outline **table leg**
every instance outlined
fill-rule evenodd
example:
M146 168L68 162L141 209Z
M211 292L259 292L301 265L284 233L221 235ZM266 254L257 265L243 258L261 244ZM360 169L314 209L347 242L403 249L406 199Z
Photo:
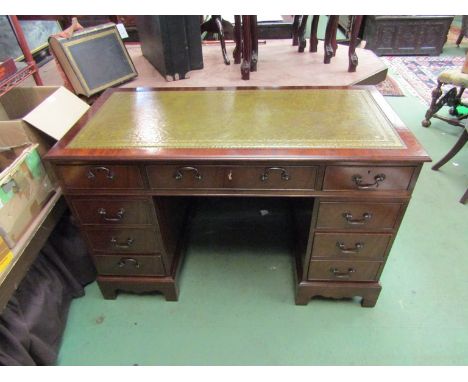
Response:
M333 50L333 57L335 56L338 45L337 46L336 36L338 27L339 17L340 16L330 16L331 20L332 18L331 35L331 43Z
M242 49L242 54L241 75L243 80L249 80L250 76L250 65L251 60L252 50L251 41L252 43L251 37L250 16L246 16L242 15L242 38L243 42Z
M308 15L304 15L303 17L302 15L302 19L298 32L298 52L304 52L304 50L306 46L305 31L308 19Z
M358 64L358 57L355 51L357 43L358 35L363 17L362 15L360 16L354 16L354 18L351 29L351 33L349 47L348 55L349 59L349 63L348 72L355 72Z
M227 54L225 42L224 32L222 24L222 21L220 16L213 16L216 18L214 19L218 32L221 46L223 58L226 65L230 65L230 61Z
M241 24L241 17L240 15L236 15L235 17L234 15L235 20L234 33L234 39L236 44L235 48L233 52L234 62L236 64L240 64L241 62L242 43Z
M254 72L257 71L258 53L258 42L257 21L257 17L258 16L254 15L250 17L250 27L251 35L252 51L251 62L250 71Z
M325 50L324 58L324 62L325 64L329 64L333 55L332 38L332 32L333 16L329 16L329 17L326 28L324 44L324 52Z
M292 44L293 46L297 46L298 44L298 31L300 23L301 17L300 15L295 15L294 18L292 26Z
M319 15L314 15L312 20L310 36L309 51L312 52L317 52L317 47L318 43L317 32L319 19Z

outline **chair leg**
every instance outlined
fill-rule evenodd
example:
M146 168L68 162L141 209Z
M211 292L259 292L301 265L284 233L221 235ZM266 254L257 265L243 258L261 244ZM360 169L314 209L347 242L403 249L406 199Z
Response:
M422 126L425 127L429 127L431 124L430 120L432 117L442 106L437 103L437 101L440 97L442 94L441 86L442 88L442 83L438 81L437 87L432 91L432 97L431 104L425 115L425 119L422 122Z
M301 23L298 32L298 52L304 52L306 45L305 31L307 24L308 19L308 15L304 15L303 14Z
M464 32L463 29L462 29L456 41L456 44L458 48L460 44L461 43L464 36Z
M222 25L222 21L220 16L214 16L215 18L215 22L216 26L219 36L224 62L226 65L230 65L230 61L227 54L225 42L223 26Z
M312 52L317 52L318 41L317 34L318 25L319 19L319 15L314 15L312 19L311 29L310 34L309 51Z
M460 200L460 203L465 204L468 199L468 189L467 189L464 194Z
M446 163L457 154L466 143L468 140L468 131L464 128L462 134L456 143L448 153L438 162L432 167L432 170L437 170L443 165Z

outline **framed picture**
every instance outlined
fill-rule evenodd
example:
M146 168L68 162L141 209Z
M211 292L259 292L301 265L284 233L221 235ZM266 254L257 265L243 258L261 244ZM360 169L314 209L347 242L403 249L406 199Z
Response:
M32 54L33 54L47 47L49 36L60 32L62 29L58 21L52 20L20 20L20 24ZM9 20L8 16L0 16L0 61L5 61L8 57L12 57L17 61L21 61L24 57L16 38L15 34Z

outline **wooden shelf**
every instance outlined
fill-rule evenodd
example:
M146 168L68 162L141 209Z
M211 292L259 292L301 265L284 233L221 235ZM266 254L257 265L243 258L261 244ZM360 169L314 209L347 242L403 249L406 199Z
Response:
M66 204L62 196L62 192L59 187L53 196L34 220L13 249L12 252L14 256L12 261L4 271L0 275L0 315L3 310L21 281L36 258L39 252L47 240L50 234L63 214L66 208Z

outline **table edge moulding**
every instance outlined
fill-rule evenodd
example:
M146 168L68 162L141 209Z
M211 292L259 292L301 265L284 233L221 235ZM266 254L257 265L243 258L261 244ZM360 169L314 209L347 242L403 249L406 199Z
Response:
M296 304L305 305L314 296L337 298L362 296L362 306L374 307L381 289L379 280L423 164L431 160L416 139L374 87L350 87L126 88L108 89L79 121L47 154L46 159L53 163L68 203L79 224L98 272L98 283L105 298L115 298L118 291L137 293L155 291L163 293L167 300L178 300L178 280L186 244L185 234L192 196L285 197L291 202L294 219Z

